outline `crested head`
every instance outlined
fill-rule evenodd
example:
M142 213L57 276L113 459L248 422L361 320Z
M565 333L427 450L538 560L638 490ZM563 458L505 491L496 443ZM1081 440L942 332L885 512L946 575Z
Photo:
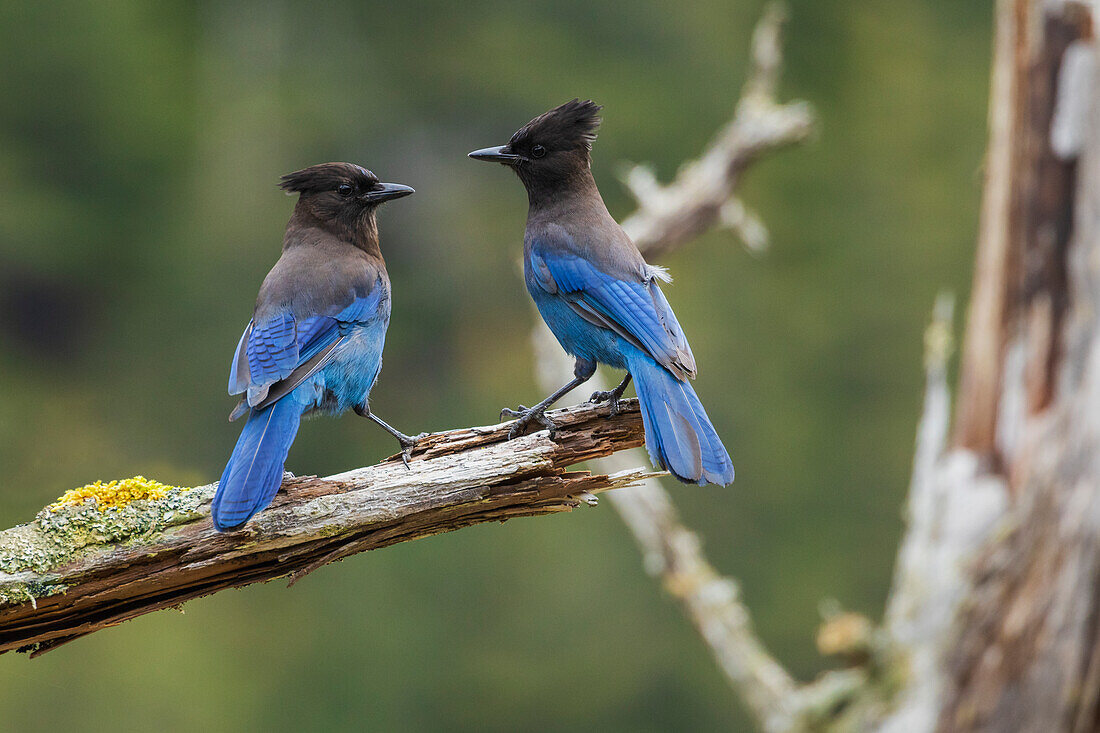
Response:
M582 101L574 99L533 119L517 131L506 145L478 150L468 154L473 159L504 164L513 168L525 186L532 206L560 198L563 193L582 191L596 192L590 169L590 151L601 121L598 115L601 107L591 100Z
M516 132L507 145L514 150L540 145L547 150L571 151L589 153L596 136L601 120L598 114L602 107L591 100L581 101L575 98L534 118Z
M361 166L349 163L335 162L316 165L282 176L279 186L288 192L301 194L295 212L299 225L318 226L357 246L376 246L377 234L375 211L382 202L412 194L414 189L401 184L384 183L372 172Z

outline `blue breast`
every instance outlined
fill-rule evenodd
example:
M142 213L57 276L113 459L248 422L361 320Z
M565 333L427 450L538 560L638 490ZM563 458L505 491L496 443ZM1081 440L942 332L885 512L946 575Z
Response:
M365 403L380 370L387 323L381 317L365 323L348 327L347 335L337 348L337 354L330 363L297 388L292 393L296 401L306 406L306 410L313 413L338 414Z

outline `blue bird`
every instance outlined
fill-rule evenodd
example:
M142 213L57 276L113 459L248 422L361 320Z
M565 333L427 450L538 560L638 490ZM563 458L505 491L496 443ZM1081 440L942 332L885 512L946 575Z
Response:
M370 411L367 398L379 372L391 308L389 279L379 246L376 210L381 203L414 193L409 186L381 182L372 172L350 163L326 163L283 176L280 187L299 196L284 237L282 255L266 277L260 289L254 313L239 342L230 370L229 393L244 395L230 416L230 421L249 416L220 480L212 504L212 520L219 531L233 530L270 504L281 484L284 463L303 416L311 413L337 415L349 409L374 421L399 441L405 463L420 436L410 437L394 429Z
M541 315L564 349L575 358L574 380L531 408L505 409L501 415L516 417L509 436L514 438L534 422L553 428L544 410L566 394L592 377L599 362L628 373L616 389L592 394L591 402L609 402L614 415L623 392L633 377L641 406L648 452L653 463L686 483L727 485L734 480L733 463L688 380L696 376L696 363L683 331L657 281L671 282L665 270L647 264L630 238L609 214L590 171L590 152L600 121L598 104L574 99L532 120L514 134L506 145L473 151L470 158L503 164L514 169L528 192L529 208L524 241L525 284Z

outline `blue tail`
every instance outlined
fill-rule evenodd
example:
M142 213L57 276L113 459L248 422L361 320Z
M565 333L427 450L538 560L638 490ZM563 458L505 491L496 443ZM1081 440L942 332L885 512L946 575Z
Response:
M212 516L215 528L221 532L239 527L255 514L268 506L281 486L284 463L299 426L302 408L295 400L284 398L264 409L251 412L219 482L212 505Z
M690 384L680 381L646 354L638 351L628 357L628 369L636 384L636 390L641 405L647 450L654 465L663 468L685 483L729 485L734 479L734 469L730 458Z

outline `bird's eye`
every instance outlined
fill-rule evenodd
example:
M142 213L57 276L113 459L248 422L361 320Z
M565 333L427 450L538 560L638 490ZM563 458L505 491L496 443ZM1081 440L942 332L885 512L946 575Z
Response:
M543 158L546 154L546 149L542 146L537 144L531 147L531 157L538 159Z
M345 183L338 186L336 190L339 195L343 197L349 197L353 192L353 187L349 184Z

